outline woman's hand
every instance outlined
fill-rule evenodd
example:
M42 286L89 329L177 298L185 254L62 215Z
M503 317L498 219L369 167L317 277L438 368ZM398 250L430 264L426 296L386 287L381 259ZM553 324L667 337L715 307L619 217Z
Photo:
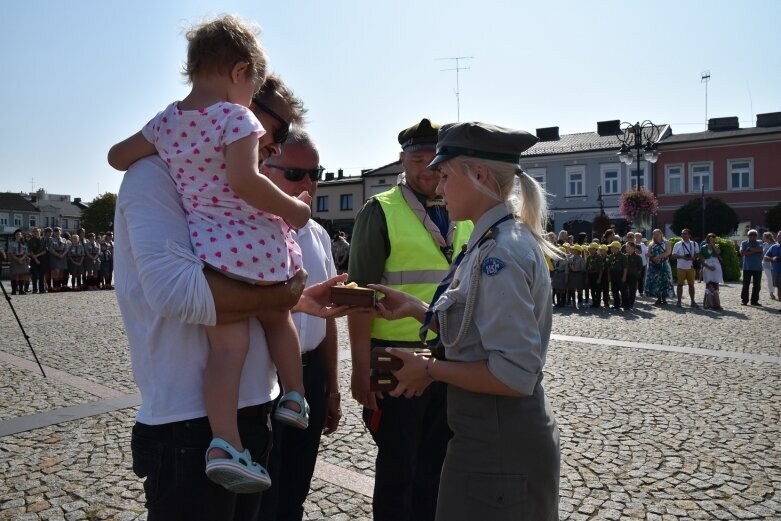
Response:
M390 320L411 317L421 321L428 307L425 303L416 297L400 291L392 289L380 284L368 284L367 287L380 292L385 296L376 302L376 310L383 319Z
M430 363L428 357L411 353L407 351L393 348L386 348L387 352L402 359L404 365L401 369L392 372L399 382L394 390L389 393L393 397L403 396L409 398L421 395L424 391L433 381L428 375L426 371L426 364Z

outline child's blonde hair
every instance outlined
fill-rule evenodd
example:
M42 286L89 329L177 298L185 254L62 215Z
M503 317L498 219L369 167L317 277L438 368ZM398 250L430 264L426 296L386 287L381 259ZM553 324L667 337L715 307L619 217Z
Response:
M266 79L267 59L264 51L257 38L258 31L252 29L240 19L231 15L225 15L219 18L196 25L185 34L188 41L187 63L184 67L183 73L191 83L195 76L205 74L229 72L237 63L243 62L248 64L248 73L259 87Z

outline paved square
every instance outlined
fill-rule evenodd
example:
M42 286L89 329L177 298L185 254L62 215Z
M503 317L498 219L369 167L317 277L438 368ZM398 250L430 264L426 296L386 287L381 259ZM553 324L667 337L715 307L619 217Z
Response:
M681 519L781 519L781 315L779 302L763 301L764 307L740 306L738 285L722 288L724 313L672 306L657 308L641 297L634 311L555 309L553 334L544 382L559 422L562 449L561 516L563 520L614 519L676 520ZM113 292L100 292L15 296L12 301L49 376L42 378L6 302L0 303L0 520L145 519L141 481L132 474L128 439L138 399L131 375L126 337ZM349 397L349 350L345 320L340 318L341 380L346 415L338 433L324 440L306 509L307 519L370 520L375 449L360 420L360 410Z

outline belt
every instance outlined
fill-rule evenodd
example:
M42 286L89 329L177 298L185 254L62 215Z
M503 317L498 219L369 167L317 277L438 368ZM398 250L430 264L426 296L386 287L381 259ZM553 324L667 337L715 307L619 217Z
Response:
M315 357L319 356L318 352L318 348L313 349L313 350L305 352L301 356L302 365L306 366L314 362L315 362Z

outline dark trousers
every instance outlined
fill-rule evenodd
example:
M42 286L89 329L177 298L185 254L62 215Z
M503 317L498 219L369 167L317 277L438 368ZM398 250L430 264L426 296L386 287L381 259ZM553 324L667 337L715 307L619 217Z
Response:
M314 471L322 431L325 424L327 400L325 395L326 385L326 375L317 350L303 354L302 358L303 366L303 382L305 389L305 397L310 406L309 427L303 430L288 426L272 419L273 444L267 469L272 479L272 487L264 491L260 511L257 520L298 521L302 520L304 512L304 503L309 492L311 479Z
M638 284L638 276L628 274L626 279L625 288L625 300L622 306L627 309L633 307L635 301Z
M378 521L434 521L440 477L448 442L452 434L447 424L446 399L446 384L435 382L428 387L422 396L414 398L393 398L386 394L382 400L378 400L379 411L364 410L364 419L378 448L373 499L373 520Z
M205 452L213 436L206 417L192 420L159 425L135 424L132 431L131 446L134 473L139 477L145 478L144 485L148 521L189 521L197 519L203 521L255 521L260 506L261 494L234 494L207 478L205 472ZM242 444L250 450L254 460L261 464L265 463L271 443L269 416L271 403L245 408L239 411L238 423Z
M600 273L588 273L587 275L592 308L593 307L600 307L600 302L602 295L602 286L601 282L597 282L599 278Z
M646 268L644 265L637 278L637 290L642 296L644 293L644 283L646 272Z
M610 281L613 303L613 307L618 308L624 306L626 302L626 287L623 281L622 283L623 274L623 270L610 270Z
M743 282L741 294L741 299L744 304L749 302L749 286L753 278L753 284L750 301L753 305L759 303L759 298L761 287L762 270L743 270Z
M31 259L30 266L30 271L32 286L34 292L40 291L44 291L44 273L45 273L40 264Z

